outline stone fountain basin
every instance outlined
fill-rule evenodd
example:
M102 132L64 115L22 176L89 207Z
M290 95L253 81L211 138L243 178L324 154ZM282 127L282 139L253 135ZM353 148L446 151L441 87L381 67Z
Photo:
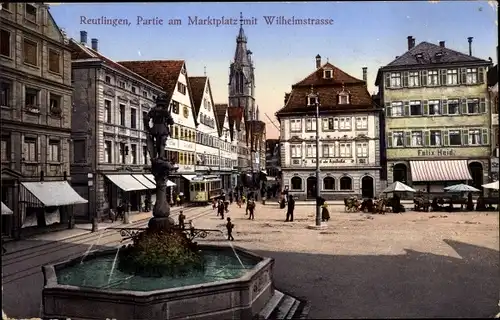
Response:
M82 257L51 265L42 266L45 282L43 293L42 291L44 318L49 319L59 318L84 319L101 319L112 318L121 320L128 319L140 320L145 319L211 319L215 320L228 319L251 319L260 312L274 293L272 278L274 259L260 256L239 247L233 247L238 255L255 260L257 264L240 278L167 289L151 291L139 291L100 289L59 284L56 271L81 261ZM85 258L87 261L100 256L107 256L116 254L116 248L92 253ZM229 246L207 245L199 245L201 250L221 250L233 252L233 248Z

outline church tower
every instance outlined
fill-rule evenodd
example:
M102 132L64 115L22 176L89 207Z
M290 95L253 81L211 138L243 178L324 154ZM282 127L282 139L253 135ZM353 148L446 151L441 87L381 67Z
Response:
M247 38L243 29L243 17L241 12L240 15L240 26L239 33L236 39L236 47L234 59L230 66L229 85L229 107L244 107L243 116L245 123L248 121L257 120L256 115L255 96L255 83L254 70L252 58L252 52L247 47Z

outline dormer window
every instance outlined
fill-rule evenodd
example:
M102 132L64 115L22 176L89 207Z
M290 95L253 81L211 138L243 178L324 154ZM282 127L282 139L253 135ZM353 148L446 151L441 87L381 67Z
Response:
M418 59L422 59L423 58L423 54L422 53L418 53L417 55L416 53L416 58Z
M318 101L316 96L309 96L308 99L308 105L316 105L317 101Z
M440 57L444 54L442 52L438 52L434 55L437 57Z
M338 97L339 104L349 104L349 94L345 92L343 92L339 94Z
M324 78L327 79L332 79L333 75L333 70L324 70Z

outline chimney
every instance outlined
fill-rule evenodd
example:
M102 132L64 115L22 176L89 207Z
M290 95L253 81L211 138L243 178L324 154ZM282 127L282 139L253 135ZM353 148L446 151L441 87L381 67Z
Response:
M86 44L87 42L87 32L85 31L80 31L80 43L82 44Z
M362 69L363 75L363 81L367 82L367 67L363 67Z
M319 69L321 66L321 57L319 54L315 57L316 61L316 69Z
M91 41L91 47L94 51L98 51L98 39L94 38L92 38Z
M289 100L290 94L291 93L285 93L284 101L284 105L286 105L288 100Z
M440 47L445 48L445 41L440 41L439 44Z
M468 37L469 49L469 56L472 56L472 43L473 37Z
M414 47L415 43L415 39L411 36L409 36L407 37L408 43L408 50L410 50Z

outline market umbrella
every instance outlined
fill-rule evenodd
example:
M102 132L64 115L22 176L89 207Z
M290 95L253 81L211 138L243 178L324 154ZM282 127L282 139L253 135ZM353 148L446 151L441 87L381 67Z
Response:
M496 182L492 182L487 184L482 185L483 188L488 189L499 190L499 181L494 181Z
M1 215L12 215L13 213L13 211L9 208L2 202L1 205Z
M416 192L416 190L408 186L401 182L397 181L396 181L383 190L382 193L401 192Z
M445 187L444 190L450 192L478 192L482 191L474 187L464 184L456 184L458 185L448 186L450 187Z

